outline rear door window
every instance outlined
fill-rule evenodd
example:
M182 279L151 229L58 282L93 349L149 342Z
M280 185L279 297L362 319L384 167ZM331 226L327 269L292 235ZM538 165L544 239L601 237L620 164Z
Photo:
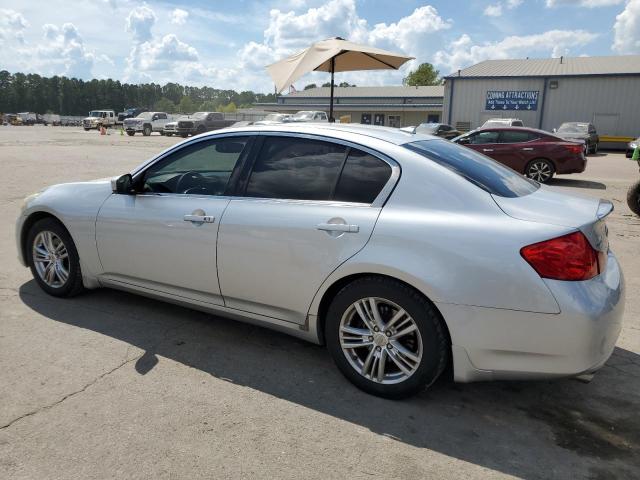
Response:
M345 146L317 140L287 137L269 137L265 141L253 167L247 186L245 196L252 197L309 200L330 200L340 173L345 158L346 150Z
M531 141L539 137L529 132L523 131L513 131L505 130L500 132L499 143L507 144L518 143L523 143Z
M445 167L466 179L477 186L492 194L504 197L519 197L535 192L539 187L538 183L523 176L511 169L469 148L443 140L425 140L405 144L403 146Z

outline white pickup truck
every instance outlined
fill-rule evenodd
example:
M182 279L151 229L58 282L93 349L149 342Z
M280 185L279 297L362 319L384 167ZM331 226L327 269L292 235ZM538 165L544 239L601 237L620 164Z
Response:
M112 110L94 110L89 113L89 116L83 119L83 127L85 131L92 129L98 129L102 126L111 127L115 125L117 118L115 112Z
M143 112L136 117L125 119L123 123L124 128L127 134L131 136L135 135L136 132L140 132L145 136L149 136L153 132L158 132L163 135L163 129L165 125L169 120L167 113L163 112Z

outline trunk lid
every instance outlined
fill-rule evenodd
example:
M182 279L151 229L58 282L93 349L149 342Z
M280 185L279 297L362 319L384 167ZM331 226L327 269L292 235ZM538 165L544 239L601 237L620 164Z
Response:
M579 229L585 234L594 248L605 253L608 249L607 229L603 219L613 211L613 204L609 201L596 198L565 193L542 184L539 189L533 193L519 197L509 198L492 195L494 200L504 213L511 217L521 220L568 227L572 229Z

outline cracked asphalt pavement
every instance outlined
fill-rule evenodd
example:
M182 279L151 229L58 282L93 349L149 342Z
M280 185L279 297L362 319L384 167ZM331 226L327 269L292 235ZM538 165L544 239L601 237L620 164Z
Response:
M611 245L621 262L627 281L627 304L623 330L612 358L588 385L574 380L456 384L443 380L411 400L395 402L369 396L353 388L338 372L324 349L278 333L106 288L64 301L44 295L15 257L14 222L24 197L52 183L120 175L178 140L161 137L104 136L74 128L36 127L0 127L0 159L5 181L0 197L0 220L5 225L0 236L0 434L0 479L17 479L339 478L472 479L505 478L548 479L640 478L640 295L640 218L632 216L625 203L626 187L640 175L637 166L618 152L590 156L586 173L554 179L553 184L565 190L611 199L617 208L608 221Z

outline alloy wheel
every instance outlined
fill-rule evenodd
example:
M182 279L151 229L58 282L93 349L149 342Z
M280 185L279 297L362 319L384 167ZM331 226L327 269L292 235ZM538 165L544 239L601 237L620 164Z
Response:
M550 179L553 173L552 169L548 163L544 161L537 161L531 164L527 172L528 177L541 183L543 183Z
M32 250L32 256L35 268L41 280L48 286L54 288L59 288L65 285L69 277L70 268L68 251L64 243L59 236L52 232L44 230L38 233L34 240Z
M391 301L377 297L367 297L356 301L347 308L340 321L339 340L342 351L350 364L360 375L374 382L382 384L395 384L405 381L418 369L422 361L423 349L422 339L416 322L403 308Z

